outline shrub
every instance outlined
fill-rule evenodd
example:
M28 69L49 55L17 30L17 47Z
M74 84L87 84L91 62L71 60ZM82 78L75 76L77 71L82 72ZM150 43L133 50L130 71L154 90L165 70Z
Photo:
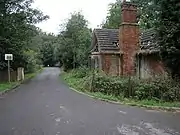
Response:
M80 69L76 69L71 71L73 76L71 77L79 78L83 78L89 75L90 73L90 69L86 68L78 68Z
M94 72L94 79L92 84L93 72L89 70L91 69L82 68L81 69L75 70L72 71L72 76L75 78L82 78L81 83L83 90L92 90L92 92L100 92L107 95L112 95L118 97L133 98L139 100L147 100L164 101L169 102L176 101L180 101L180 85L176 82L170 78L154 78L150 80L140 80L134 77L118 77L108 76L101 72L97 71Z
M151 100L151 99L156 97L154 97L155 93L156 90L158 88L152 83L147 82L139 81L138 85L136 86L134 92L135 90L135 96L138 100L142 100L146 99Z
M150 100L152 99L164 101L176 101L180 100L179 91L180 91L179 87L180 85L170 78L162 79L164 78L154 78L153 80L149 81L140 81L139 85L135 87L136 98L140 100L146 99Z
M124 80L119 78L120 77L112 77L100 74L96 74L93 85L94 90L93 88L94 93L95 92L101 92L105 94L118 96L123 95L124 89L126 86L127 81Z
M35 51L31 50L28 50L23 52L24 54L24 58L26 62L24 66L25 66L25 73L31 73L35 72L38 68L39 64L38 66L39 62L39 61L37 57L38 57L38 55Z
M105 94L111 95L120 96L131 98L134 98L139 100L143 100L147 99L147 100L166 101L168 102L173 101L180 101L180 86L179 84L174 82L175 81L169 78L164 79L162 78L155 78L152 80L139 80L135 78L131 77L132 78L122 77L114 77L98 74L97 74L94 80L94 84L93 88L94 92L101 92Z

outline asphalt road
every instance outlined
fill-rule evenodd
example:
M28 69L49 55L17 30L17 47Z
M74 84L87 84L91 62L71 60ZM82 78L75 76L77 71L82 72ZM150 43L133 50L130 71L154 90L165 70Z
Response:
M17 91L9 93L6 95L0 98L0 135L180 135L180 113L161 112L143 109L142 108L111 104L93 99L90 98L84 95L79 94L69 89L69 88L59 77L60 72L58 68L46 68L41 74L37 75L37 77L16 89Z

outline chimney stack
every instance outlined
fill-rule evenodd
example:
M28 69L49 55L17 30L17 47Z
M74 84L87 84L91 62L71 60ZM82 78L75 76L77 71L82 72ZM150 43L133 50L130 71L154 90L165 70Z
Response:
M135 75L135 63L136 53L138 49L139 41L139 27L137 21L137 6L131 2L124 0L123 0L122 5L122 17L121 21L122 20L119 30L119 39L120 49L123 53L122 60L121 65L122 63L122 75L129 76Z

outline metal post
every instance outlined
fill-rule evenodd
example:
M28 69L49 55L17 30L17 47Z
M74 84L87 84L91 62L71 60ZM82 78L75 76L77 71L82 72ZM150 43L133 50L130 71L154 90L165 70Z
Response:
M8 60L8 78L9 84L11 82L11 78L10 71L10 60Z

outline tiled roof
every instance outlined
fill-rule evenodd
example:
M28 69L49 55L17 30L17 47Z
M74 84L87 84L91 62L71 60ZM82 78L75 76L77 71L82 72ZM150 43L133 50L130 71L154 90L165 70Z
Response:
M97 39L97 42L99 46L99 51L120 51L120 48L118 44L117 45L119 38L119 29L96 29L95 28L94 33ZM158 46L156 42L158 40L155 40L155 30L153 29L149 29L143 32L141 32L140 38L141 42L140 49L144 51L149 51L156 50L156 51L158 50Z
M152 28L147 30L146 29L143 33L142 31L140 38L141 42L140 48L141 47L140 49L144 51L147 50L145 51L149 51L156 50L157 52L158 48L156 36L156 31Z
M95 28L94 33L96 36L99 47L99 50L102 51L119 51L119 47L117 43L118 43L119 38L118 37L119 33L118 35L118 29L96 29Z

